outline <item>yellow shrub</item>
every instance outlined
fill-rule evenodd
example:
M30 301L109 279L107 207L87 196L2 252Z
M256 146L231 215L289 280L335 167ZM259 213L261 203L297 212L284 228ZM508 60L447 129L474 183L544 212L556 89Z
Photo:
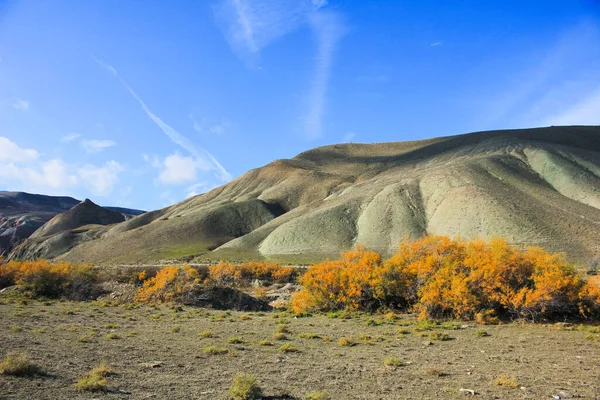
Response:
M418 240L401 242L398 251L383 264L377 254L358 247L350 252L342 253L341 259L320 263L309 268L299 281L303 288L292 298L292 310L297 313L316 311L347 310L401 309L418 311L421 318L450 317L464 319L475 319L479 322L496 323L498 317L516 316L534 320L542 318L585 317L600 314L600 288L584 280L562 254L551 254L539 248L530 248L522 252L501 239L464 241L441 236L427 236Z
M167 266L158 271L155 277L145 280L142 288L139 289L135 299L136 303L155 303L159 304L177 300L190 291L200 283L199 273L193 268L189 266L178 267L174 266Z
M20 262L12 261L0 266L0 288L16 284L34 296L55 297L65 296L75 300L82 300L93 294L98 277L97 272L89 266L72 264L64 262L52 263L46 260Z
M380 280L378 269L381 265L381 257L376 252L368 251L361 247L357 247L350 251L342 253L341 260L327 261L311 266L299 280L303 288L300 292L295 295L292 301L292 309L297 313L321 310L326 311L346 309L370 308L371 304L366 304L372 300L372 288L377 285Z
M263 262L250 262L239 264L235 264L224 261L219 262L221 263L209 267L209 275L208 280L212 285L241 287L250 285L252 281L257 279L271 283L283 283L292 282L295 277L296 273L295 269L291 267L282 267L279 263Z

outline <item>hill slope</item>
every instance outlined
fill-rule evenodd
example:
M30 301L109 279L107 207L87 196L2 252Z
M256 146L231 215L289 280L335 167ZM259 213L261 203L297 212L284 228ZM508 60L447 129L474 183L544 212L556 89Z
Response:
M31 235L39 228L55 216L68 210L77 205L80 201L70 197L50 196L20 192L6 192L0 191L0 255L8 253L12 248L20 243ZM130 218L141 214L145 211L115 207L104 207L107 209L119 212L126 218Z
M572 259L584 261L599 255L598 240L600 234L600 127L573 126L484 132L419 141L375 144L345 144L321 147L300 154L292 159L276 161L247 173L233 181L212 191L164 209L148 213L116 225L100 235L101 239L80 244L60 257L70 260L102 263L153 262L167 258L217 258L262 257L287 260L293 257L316 259L333 256L357 243L384 253L390 253L405 235L416 237L426 233L481 237L502 236L514 243L524 245L539 245L551 251L566 251Z

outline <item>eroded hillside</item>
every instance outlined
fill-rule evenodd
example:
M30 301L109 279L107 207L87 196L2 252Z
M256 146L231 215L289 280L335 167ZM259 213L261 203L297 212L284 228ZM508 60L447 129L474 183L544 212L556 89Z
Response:
M488 238L499 235L518 245L538 245L552 251L566 251L571 259L584 261L600 255L597 240L600 232L600 127L553 127L547 128L485 132L420 141L376 144L345 144L321 147L302 153L290 160L277 160L261 168L252 170L226 185L167 208L142 215L100 232L95 239L77 245L58 257L77 262L110 263L154 262L172 258L268 258L288 260L298 257L315 259L333 256L357 243L386 254L391 252L405 235L417 237L426 233Z

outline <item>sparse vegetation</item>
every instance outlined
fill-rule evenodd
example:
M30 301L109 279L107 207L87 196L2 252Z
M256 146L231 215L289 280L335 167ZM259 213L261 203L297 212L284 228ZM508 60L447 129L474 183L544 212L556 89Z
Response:
M494 385L509 388L518 388L518 384L517 379L513 376L506 374L502 374L497 377L493 380Z
M292 343L285 343L279 347L279 351L283 352L284 353L297 352L301 351L299 349L295 347Z
M205 330L201 332L197 335L203 338L213 338L214 336L213 332L210 330Z
M356 345L356 342L350 338L343 337L338 340L338 345L340 346L351 347Z
M445 333L437 331L432 331L434 332L430 332L429 336L430 340L445 341L447 341L451 339L449 335Z
M486 337L491 335L486 331L481 329L480 329L475 331L475 335L478 337Z
M226 354L230 351L226 348L213 346L204 346L202 350L205 354L214 355Z
M81 391L98 392L107 390L107 377L114 374L114 370L107 365L102 363L84 375L80 377L75 385L76 390Z
M9 353L0 363L0 374L24 377L30 377L42 374L42 371L40 367L30 361L25 353Z
M392 357L388 357L384 359L384 365L390 367L397 368L402 366L405 364L398 358Z
M304 398L304 400L329 400L333 399L325 392L323 391L317 391L315 392L311 392L307 394Z
M234 377L232 385L229 390L229 399L234 400L258 400L262 395L262 390L258 384L257 378L247 374L239 374Z
M313 333L301 333L297 336L300 338L307 339L318 339L322 338L317 334Z

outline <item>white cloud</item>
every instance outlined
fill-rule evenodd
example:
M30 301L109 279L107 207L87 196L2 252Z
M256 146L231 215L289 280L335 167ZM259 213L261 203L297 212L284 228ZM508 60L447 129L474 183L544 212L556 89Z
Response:
M20 183L20 190L49 192L53 193L62 192L76 185L78 181L76 176L70 173L70 168L61 159L53 159L48 161L34 164L30 166L17 165L13 163L4 164L0 163L0 177L5 182Z
M193 126L194 130L199 133L210 133L220 135L224 133L231 127L231 123L227 120L223 119L221 122L213 124L209 124L206 118L202 118L202 122L193 121Z
M13 103L12 105L13 107L14 108L20 111L24 111L28 110L30 106L28 101L18 98L16 98Z
M442 41L438 41L436 42L430 43L429 46L434 47L442 45L443 43Z
M110 194L119 179L119 174L124 171L124 167L116 161L112 160L99 167L87 164L78 169L78 174L82 181L82 184L91 190L94 195L101 196L106 196Z
M586 96L578 102L564 110L562 110L555 115L550 117L546 120L544 125L600 125L600 88L599 88L591 94Z
M61 142L65 142L65 143L74 141L75 140L81 137L83 135L76 133L71 133L61 137Z
M343 143L347 143L352 141L356 134L355 132L350 132L346 134L343 139Z
M210 184L206 182L200 182L195 184L188 187L187 189L187 193L186 198L188 198L201 194L206 193L213 189L214 189L220 185Z
M317 52L315 73L311 83L309 95L309 103L308 112L306 118L306 129L309 140L321 136L323 129L323 120L325 109L326 98L333 61L333 55L337 44L344 33L344 28L339 15L336 13L324 11L324 12L315 13L310 17L311 25L315 32L317 39Z
M83 166L71 165L60 159L40 160L41 156L35 149L23 149L4 137L0 137L0 186L9 187L15 190L61 195L72 194L72 190L82 187L89 189L96 196L106 196L110 194L119 179L119 174L124 171L124 167L116 161L111 160L100 166L87 164Z
M82 140L80 143L83 148L86 152L91 154L100 152L107 148L117 145L115 141L109 140Z
M148 108L146 104L120 76L117 72L115 68L95 58L94 61L114 75L140 105L143 110L146 114L163 132L170 140L191 154L194 158L200 169L207 171L216 170L217 174L217 178L224 182L231 180L231 176L227 170L206 150L196 146L188 139L172 127L164 122Z
M39 156L39 154L36 150L32 149L24 149L20 147L15 143L5 137L0 137L0 161L17 162L27 162L32 160L36 160Z
M310 13L326 6L328 1L318 0L309 1L305 0L223 0L215 9L215 15L233 52L250 64L255 62L261 50L274 41L294 30L306 22Z
M185 157L176 153L166 157L162 166L162 170L159 175L158 180L159 182L167 184L179 184L189 182L196 179L196 171L199 167L197 162L191 157Z

